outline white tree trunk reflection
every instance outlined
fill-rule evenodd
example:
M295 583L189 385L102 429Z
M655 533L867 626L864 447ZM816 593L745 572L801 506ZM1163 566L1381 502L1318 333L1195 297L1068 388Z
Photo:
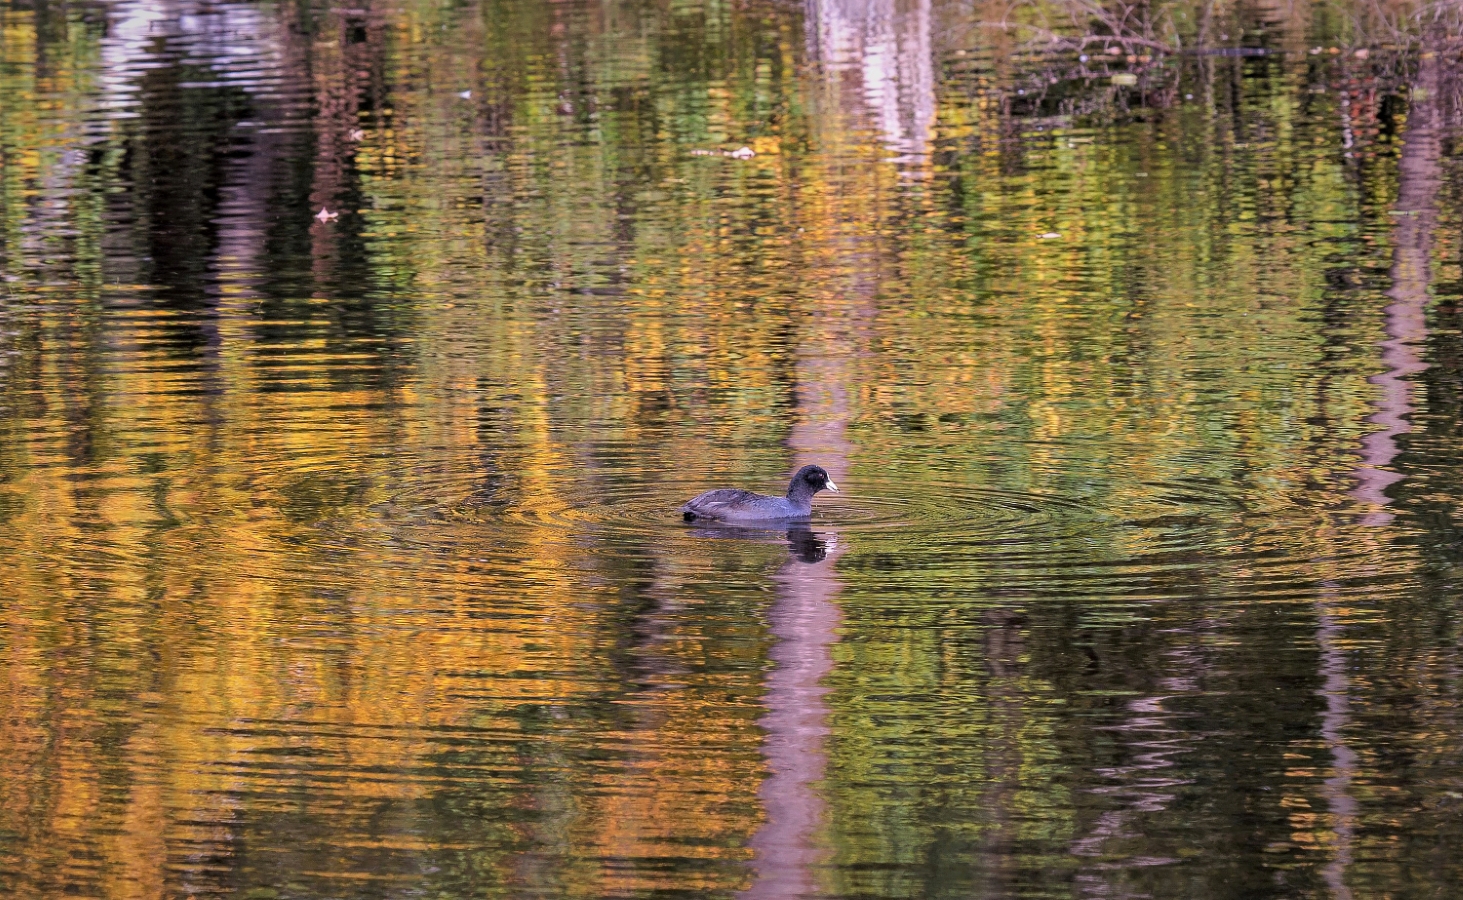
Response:
M1379 344L1386 371L1368 380L1381 389L1375 412L1368 420L1381 427L1362 440L1362 461L1352 495L1375 508L1363 517L1364 524L1386 525L1393 517L1382 509L1390 503L1385 489L1403 476L1386 468L1398 454L1397 437L1411 430L1410 417L1413 411L1413 387L1409 378L1427 367L1420 358L1427 331L1425 313L1430 280L1430 255L1436 218L1434 201L1440 183L1439 62L1436 53L1425 53L1421 59L1399 162L1399 194L1393 213L1396 219L1389 303L1385 310L1386 339Z
M896 162L921 162L928 154L935 117L934 74L931 41L931 0L808 0L810 56L831 73L856 72L860 77L864 103L886 146L897 154Z
M1393 212L1396 218L1388 305L1385 309L1385 340L1379 343L1386 371L1368 380L1381 389L1375 412L1368 420L1382 427L1364 438L1353 496L1372 508L1360 519L1364 525L1381 526L1392 521L1386 488L1403 477L1388 468L1399 453L1397 437L1411 430L1414 388L1409 378L1428 367L1421 359L1427 334L1426 311L1430 281L1430 258L1436 215L1434 202L1440 181L1439 60L1435 53L1424 53L1420 61L1399 162L1399 193ZM1345 624L1337 618L1334 594L1318 602L1317 644L1320 651L1321 694L1325 702L1320 736L1332 757L1331 773L1322 787L1331 814L1332 856L1322 873L1333 899L1348 900L1353 895L1345 880L1352 861L1359 805L1351 792L1357 769L1357 756L1347 743L1345 731L1350 724L1350 684L1345 646Z
M824 825L824 802L817 789L826 772L827 709L822 681L833 669L831 650L841 615L836 599L842 588L834 567L845 548L833 533L821 530L789 533L794 551L775 576L776 598L768 614L770 630L777 642L770 654L774 668L768 676L761 724L765 731L764 754L769 774L758 793L767 819L749 843L754 852L755 882L743 896L768 900L820 894L817 870L827 856L826 844L819 839ZM797 360L799 419L789 439L798 456L794 468L813 462L826 467L836 483L845 479L849 446L844 434L849 418L845 351L830 344L841 339L821 327L807 336Z

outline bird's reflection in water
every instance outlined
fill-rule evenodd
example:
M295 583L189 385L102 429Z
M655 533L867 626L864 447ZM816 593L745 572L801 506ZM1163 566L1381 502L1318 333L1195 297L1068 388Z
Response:
M738 540L763 544L785 544L792 559L802 563L813 564L823 562L838 544L838 533L830 531L815 531L806 524L797 523L779 527L755 527L728 525L700 526L690 529L690 534L697 537Z

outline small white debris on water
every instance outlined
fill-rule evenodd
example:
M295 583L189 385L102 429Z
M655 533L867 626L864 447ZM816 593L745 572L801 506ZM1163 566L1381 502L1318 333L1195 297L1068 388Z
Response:
M693 149L689 151L690 155L696 156L725 157L744 160L753 158L757 155L750 147L744 146L738 149L730 151L719 149Z
M322 207L320 211L313 217L321 223L334 220L338 218L339 213L330 211L326 208Z
M1055 232L1048 232L1040 235L1040 238L1044 240L1057 239L1062 237L1061 233Z

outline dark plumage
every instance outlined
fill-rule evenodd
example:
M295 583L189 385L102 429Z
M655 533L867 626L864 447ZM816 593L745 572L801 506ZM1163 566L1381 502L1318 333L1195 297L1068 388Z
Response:
M750 522L807 518L811 515L813 495L825 488L835 493L839 490L822 467L809 465L801 468L792 478L785 497L774 497L739 489L722 489L705 492L686 503L681 509L685 521L708 520L726 522Z

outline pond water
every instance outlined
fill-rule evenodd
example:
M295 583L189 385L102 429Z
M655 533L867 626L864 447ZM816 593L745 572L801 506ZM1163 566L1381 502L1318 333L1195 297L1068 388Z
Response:
M298 3L0 0L0 891L15 897L467 898L472 897L1438 897L1463 882L1463 478L1463 169L1448 104L1458 53L1330 53L1326 19L1234 19L1225 55L1036 57L976 26L981 4L915 0ZM779 492L796 466L821 463L844 490L818 496L811 522L752 530L686 525L677 505L715 486Z

